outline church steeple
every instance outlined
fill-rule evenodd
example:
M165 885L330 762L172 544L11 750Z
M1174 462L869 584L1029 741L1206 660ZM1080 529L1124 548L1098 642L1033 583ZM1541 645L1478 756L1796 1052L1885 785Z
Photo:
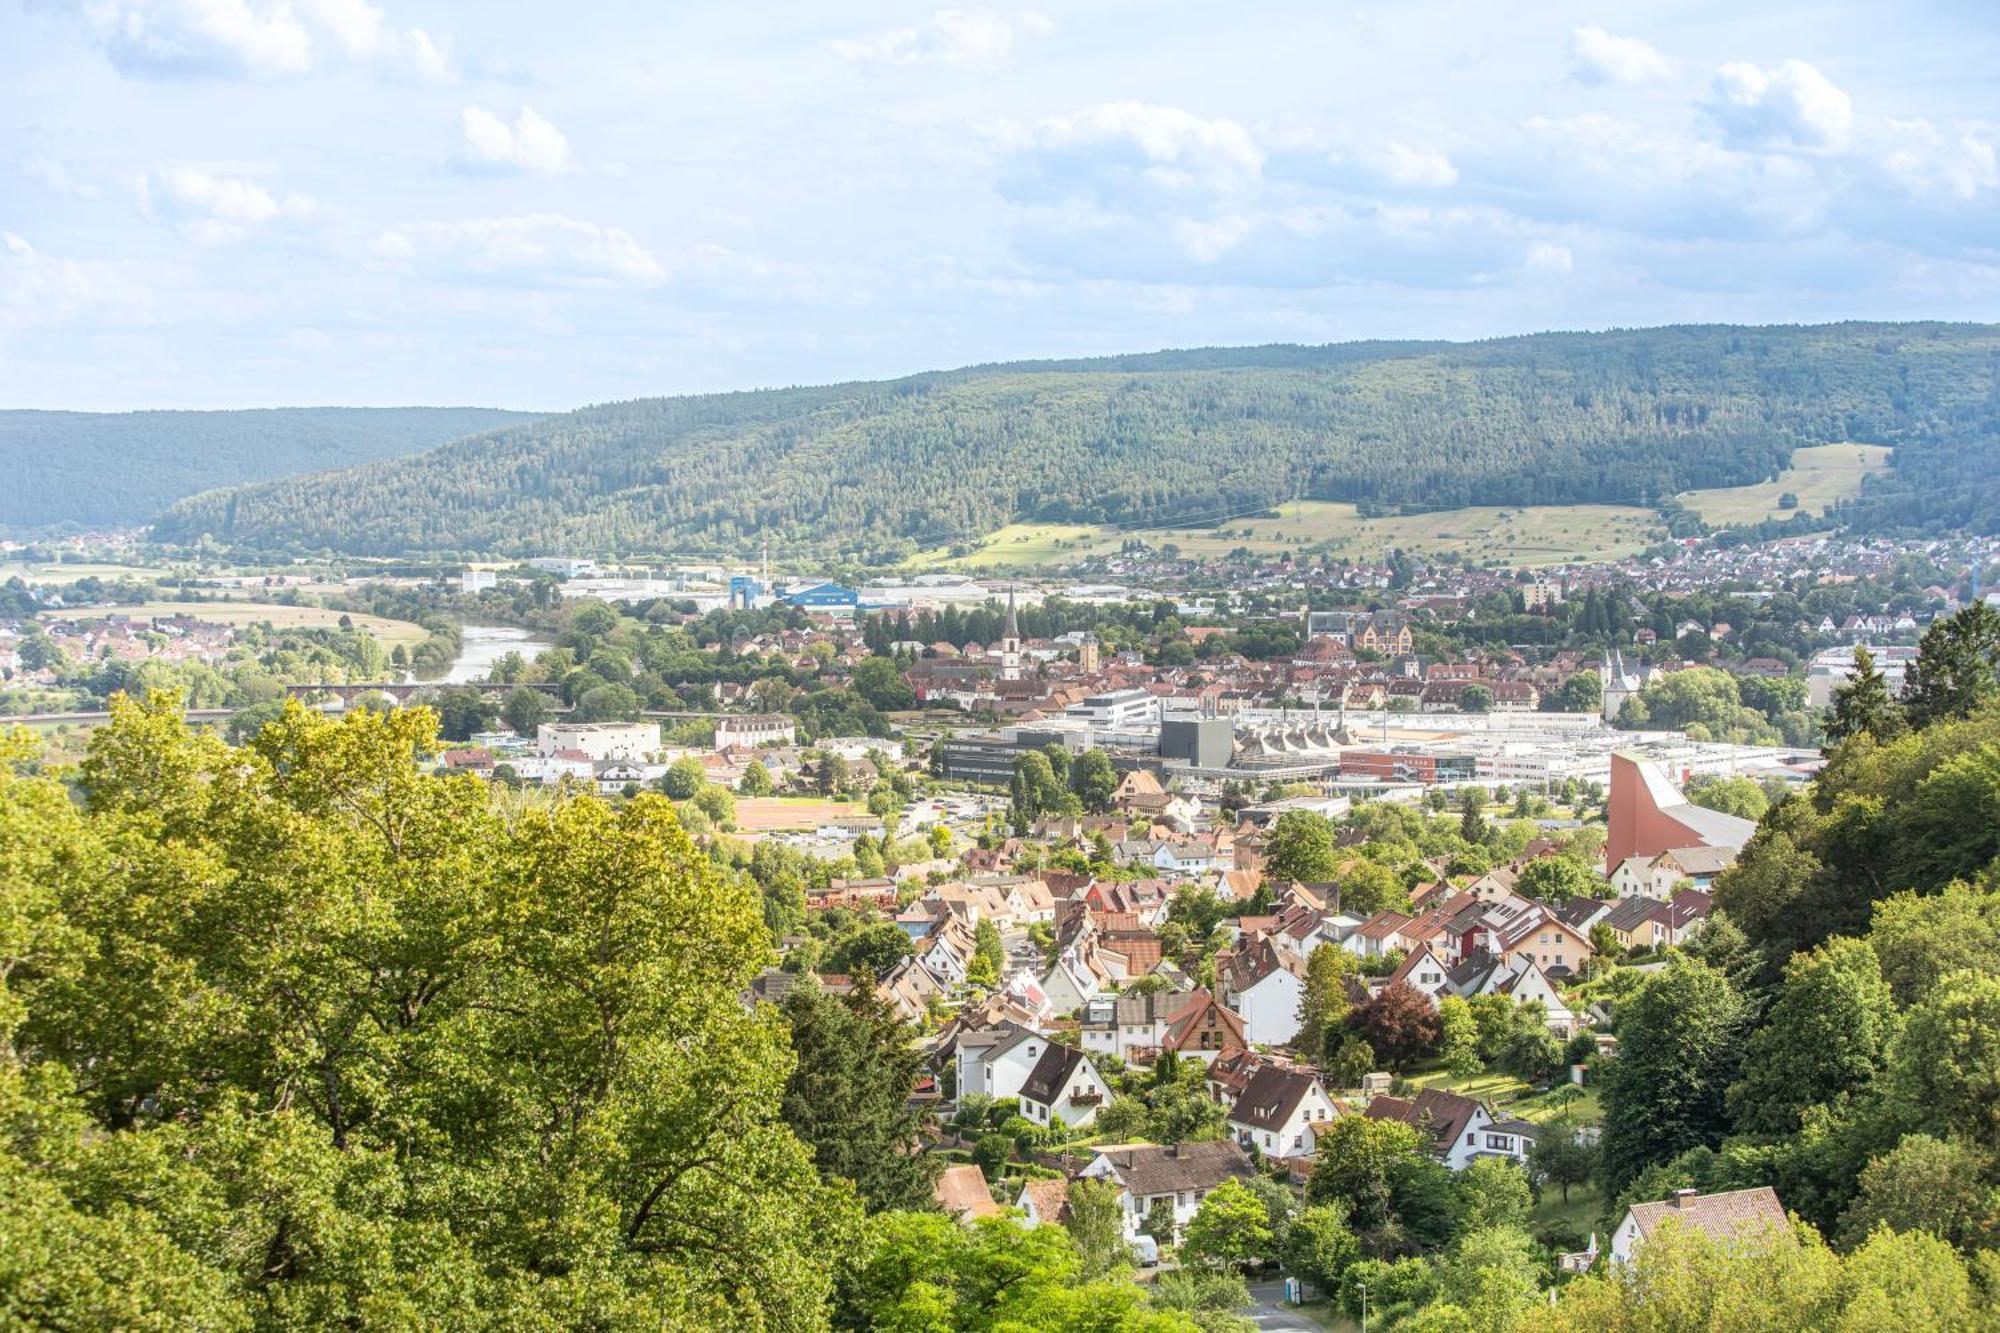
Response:
M1010 581L1006 619L1000 645L1001 673L1002 679L1012 681L1020 678L1021 668L1021 645L1018 626L1014 585Z

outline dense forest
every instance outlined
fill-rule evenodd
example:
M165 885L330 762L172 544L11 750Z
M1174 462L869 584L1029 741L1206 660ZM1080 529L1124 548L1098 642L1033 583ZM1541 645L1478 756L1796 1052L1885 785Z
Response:
M2000 470L2000 330L1989 326L1847 324L1815 327L1688 327L1522 337L1467 344L1397 343L1208 350L971 368L886 382L626 402L597 406L446 445L422 456L199 496L173 507L156 528L161 539L381 554L409 551L578 552L741 551L768 537L776 549L892 562L919 548L975 538L1015 519L1143 525L1208 522L1302 497L1357 502L1380 509L1599 502L1659 505L1683 490L1773 479L1798 445L1851 440L1899 445L1898 472L1854 507L1883 521L1920 522L1935 493L1948 494L1962 523L2000 518L1969 484Z
M68 524L90 529L144 524L173 502L211 488L263 481L409 455L460 437L531 419L525 414L480 408L285 408L264 410L107 413L0 411L0 459L10 483L0 490L0 530L28 531Z

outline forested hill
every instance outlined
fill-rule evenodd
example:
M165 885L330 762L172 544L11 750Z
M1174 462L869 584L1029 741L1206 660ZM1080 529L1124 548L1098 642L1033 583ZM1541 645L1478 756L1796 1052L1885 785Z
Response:
M1770 480L1799 445L1854 440L1898 445L1896 474L1866 507L1959 523L1995 519L1975 482L2000 472L2000 329L1993 326L1846 324L1814 327L1688 327L1517 337L1470 344L1390 343L1191 350L1083 361L983 366L886 382L623 402L588 408L450 444L420 457L200 496L175 506L157 526L162 538L357 552L745 550L767 535L776 547L886 558L984 533L1013 520L1191 524L1302 497L1410 507L1595 502L1657 504L1681 490ZM1929 501L1940 493L1965 512L1940 513Z
M0 411L0 464L7 481L0 489L0 530L20 531L70 524L91 528L140 525L179 499L216 487L263 481L410 455L465 435L534 419L532 415L485 408L408 408L294 408L229 411L146 411L127 413Z

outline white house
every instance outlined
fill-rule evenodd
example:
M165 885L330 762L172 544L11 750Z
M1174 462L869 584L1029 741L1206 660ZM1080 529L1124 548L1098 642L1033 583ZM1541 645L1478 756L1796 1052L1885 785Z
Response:
M1273 1063L1262 1066L1237 1096L1227 1121L1229 1135L1242 1144L1259 1148L1268 1157L1307 1157L1315 1151L1320 1132L1340 1113L1327 1095L1319 1078L1309 1070L1290 1068Z
M1677 1190L1668 1200L1631 1205L1613 1234L1609 1254L1614 1264L1628 1264L1645 1240L1670 1221L1701 1231L1714 1240L1734 1244L1752 1244L1791 1240L1792 1232L1782 1204L1771 1187L1765 1186L1701 1196L1691 1189Z
M1101 1148L1079 1177L1110 1179L1119 1186L1125 1237L1135 1239L1154 1205L1163 1201L1172 1208L1176 1235L1191 1219L1208 1193L1230 1179L1250 1180L1258 1174L1244 1150L1233 1141L1221 1141L1160 1145L1127 1145Z
M1060 1123L1075 1129L1090 1124L1109 1095L1105 1084L1083 1051L1058 1043L1048 1044L1019 1090L1021 1115L1042 1127Z
M1377 1095L1367 1106L1365 1114L1374 1119L1394 1119L1431 1133L1438 1156L1453 1170L1462 1170L1480 1157L1502 1157L1524 1166L1532 1148L1537 1127L1519 1119L1497 1120L1483 1102L1453 1093L1425 1088L1412 1100Z
M1050 1042L1039 1033L1013 1023L1002 1023L994 1028L962 1033L958 1039L958 1090L960 1097L976 1094L1002 1099L1017 1097Z
M545 758L572 752L579 753L593 762L612 760L643 761L660 747L660 732L657 722L599 722L593 723L555 722L541 724L537 729L536 742L537 754Z
M1260 936L1246 944L1239 945L1224 965L1217 968L1218 997L1224 1006L1244 1017L1246 1039L1258 1045L1288 1044L1298 1032L1300 1000L1303 988L1304 963L1278 949L1269 938Z

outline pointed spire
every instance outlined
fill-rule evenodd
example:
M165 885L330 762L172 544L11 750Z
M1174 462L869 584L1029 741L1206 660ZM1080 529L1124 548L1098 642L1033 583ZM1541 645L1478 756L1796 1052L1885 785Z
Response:
M1016 610L1015 585L1010 581L1004 636L1007 640L1018 640L1019 634Z

